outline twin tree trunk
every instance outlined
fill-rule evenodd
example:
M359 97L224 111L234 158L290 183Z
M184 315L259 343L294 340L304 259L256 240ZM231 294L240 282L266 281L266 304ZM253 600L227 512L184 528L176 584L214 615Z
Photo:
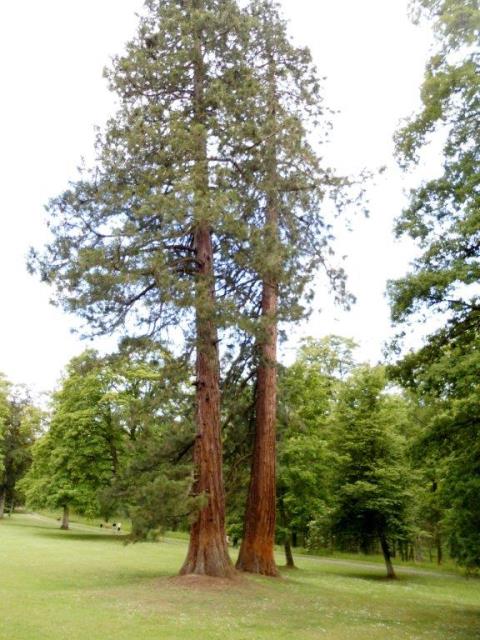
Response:
M215 302L212 233L203 208L208 200L209 190L206 127L206 115L204 99L205 68L202 47L202 34L199 29L194 35L194 118L198 133L195 141L194 194L194 249L197 268L196 293L196 327L197 337L196 360L196 410L195 417L197 432L194 450L194 495L203 495L206 501L191 528L188 554L180 573L207 575L217 577L231 577L235 573L228 551L225 528L225 501L222 466L222 454L218 341L215 320ZM202 8L202 0L191 0L191 7L194 11Z

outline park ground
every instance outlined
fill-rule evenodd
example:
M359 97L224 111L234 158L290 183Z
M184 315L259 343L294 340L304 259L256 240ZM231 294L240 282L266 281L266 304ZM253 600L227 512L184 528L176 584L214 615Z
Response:
M0 522L0 640L181 640L185 639L204 640L312 640L480 640L480 580L455 573L418 568L401 568L398 581L386 581L381 563L306 556L297 556L298 570L283 570L281 579L242 577L232 582L197 577L179 578L175 576L186 554L186 541L170 537L158 543L125 545L123 537L78 523L68 532L59 531L56 520L34 515L15 515Z

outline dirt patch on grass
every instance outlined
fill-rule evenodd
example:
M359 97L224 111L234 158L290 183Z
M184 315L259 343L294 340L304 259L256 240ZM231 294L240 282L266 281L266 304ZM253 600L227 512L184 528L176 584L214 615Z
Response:
M158 585L164 587L168 586L185 589L199 591L208 591L221 592L236 590L250 590L258 585L251 581L241 574L237 574L231 578L218 578L200 575L190 574L191 575L169 577L168 579L159 580Z

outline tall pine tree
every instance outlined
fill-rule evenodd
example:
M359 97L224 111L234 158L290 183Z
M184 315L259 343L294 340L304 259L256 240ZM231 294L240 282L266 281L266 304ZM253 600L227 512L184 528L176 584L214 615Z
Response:
M233 153L241 170L238 179L243 182L241 191L249 225L247 269L251 270L253 281L258 284L259 318L255 326L257 370L255 409L255 432L251 478L245 517L245 530L237 565L240 570L274 576L278 574L274 558L275 512L275 459L277 384L277 354L278 322L297 320L305 314L304 304L311 293L312 278L320 264L324 266L341 299L345 297L343 273L327 266L326 248L331 239L325 211L321 204L326 191L334 193L347 183L321 167L320 160L312 144L311 134L323 135L327 125L322 106L318 76L308 50L295 47L290 41L276 2L269 0L251 3L248 10L251 20L248 60L255 92L245 100L245 109L238 127Z
M31 265L56 287L56 297L67 309L81 315L98 334L126 326L130 334L136 331L170 339L182 327L196 348L196 416L197 434L194 453L195 475L193 493L209 498L192 526L189 553L181 572L228 576L233 570L227 549L224 526L224 497L221 456L218 332L223 316L215 294L214 233L217 239L232 234L237 212L234 195L221 186L225 165L222 150L229 133L228 112L235 103L238 78L233 72L241 60L241 19L234 0L149 0L136 37L128 44L126 54L115 59L107 76L120 101L120 110L97 140L97 161L93 171L86 171L70 189L49 204L50 225L54 238L41 257L33 253Z

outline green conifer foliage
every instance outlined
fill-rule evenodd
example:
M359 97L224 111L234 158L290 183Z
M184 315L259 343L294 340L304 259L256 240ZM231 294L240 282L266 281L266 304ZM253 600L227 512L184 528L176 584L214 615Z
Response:
M170 327L182 328L196 346L196 415L195 478L193 494L210 496L192 528L191 545L184 572L230 575L232 571L225 540L219 409L218 325L226 320L228 305L219 306L215 288L215 274L222 271L222 263L215 263L213 233L223 238L228 231L231 235L237 209L233 191L220 188L224 166L222 148L229 135L227 110L235 101L235 85L232 70L238 63L242 33L240 16L234 0L148 0L136 37L127 46L126 54L116 58L107 76L120 101L120 109L97 140L97 166L84 174L70 189L49 204L49 220L54 239L42 255L32 254L32 267L56 287L56 300L85 319L96 332L104 333L126 325L129 332L148 333L160 339Z
M255 92L245 100L245 110L238 119L236 137L232 139L232 153L240 170L237 177L248 222L248 237L245 241L245 249L239 248L237 260L243 260L243 268L251 272L256 296L251 306L243 304L243 313L252 311L260 317L253 327L256 340L257 376L255 411L255 434L251 480L245 518L245 531L237 566L241 570L277 576L273 552L275 525L275 445L277 378L277 338L279 321L300 319L305 313L305 304L311 298L313 277L320 265L324 266L339 298L346 301L343 273L328 266L328 246L331 240L328 217L322 204L326 192L336 193L347 181L335 177L330 170L322 168L315 146L328 127L322 105L319 80L308 50L295 47L290 41L276 1L263 0L248 5L251 22L247 59Z

